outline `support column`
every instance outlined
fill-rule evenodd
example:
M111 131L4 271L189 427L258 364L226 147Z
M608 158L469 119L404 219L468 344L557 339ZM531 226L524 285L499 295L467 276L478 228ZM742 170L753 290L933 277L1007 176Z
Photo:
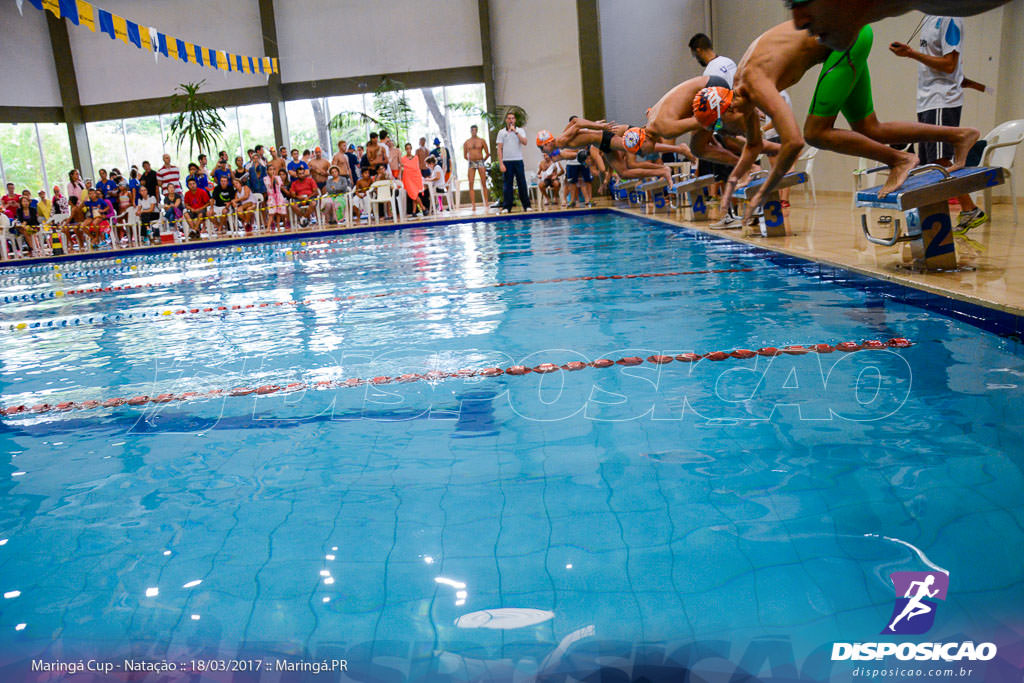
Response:
M594 121L605 119L604 81L601 48L601 38L598 0L577 0L578 39L580 60L584 118Z
M44 12L47 22L62 104L63 114L68 134L73 166L80 170L83 178L93 177L94 173L86 127L82 109L71 47L65 20L58 19L48 12Z
M487 111L492 114L496 114L496 96L494 83L493 58L491 38L490 0L478 0L483 81L485 89L485 98ZM489 142L492 153L495 148L495 141L498 130L489 130Z
M267 99L271 107L275 139L278 146L283 145L290 146L282 84L281 73L269 75L267 90L268 94ZM264 54L269 57L279 58L278 42L273 0L259 0L259 8L263 40Z

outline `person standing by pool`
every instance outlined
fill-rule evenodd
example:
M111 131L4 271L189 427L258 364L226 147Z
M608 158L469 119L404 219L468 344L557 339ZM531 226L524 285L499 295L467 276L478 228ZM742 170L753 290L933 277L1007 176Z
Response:
M529 190L526 183L525 170L523 156L523 148L528 144L524 128L516 126L516 113L509 111L505 117L505 127L498 133L496 141L497 151L501 171L504 175L503 182L503 201L501 213L510 213L513 203L513 181L517 184L520 200L524 211L528 211L530 207Z
M476 207L474 187L475 176L479 174L485 205L487 190L487 160L490 154L486 140L478 136L478 125L472 125L470 129L470 138L465 141L463 147L464 157L469 163L468 173L469 191L471 201L472 211L476 212Z
M419 158L413 151L412 143L405 143L405 155L400 158L400 168L401 180L416 217L422 217L426 211L421 198L424 189L423 182L424 178L419 166Z

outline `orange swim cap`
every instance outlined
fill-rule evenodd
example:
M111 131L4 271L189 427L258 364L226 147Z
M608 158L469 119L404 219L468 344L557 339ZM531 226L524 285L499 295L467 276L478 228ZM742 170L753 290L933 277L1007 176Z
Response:
M634 154L638 152L646 140L646 132L644 128L638 127L634 127L628 129L623 135L623 145L626 150Z
M536 143L538 147L542 147L546 144L554 140L554 136L550 131L546 130L542 130L538 132L536 139Z
M733 99L733 91L724 87L717 86L704 88L698 92L693 101L693 113L699 124L706 129L711 129L730 107Z

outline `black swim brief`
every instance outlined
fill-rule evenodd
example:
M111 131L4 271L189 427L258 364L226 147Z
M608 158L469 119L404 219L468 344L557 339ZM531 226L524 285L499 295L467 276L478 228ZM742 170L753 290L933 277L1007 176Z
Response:
M599 148L601 152L607 153L611 151L611 143L613 136L612 131L606 130L602 132L602 138L600 143Z

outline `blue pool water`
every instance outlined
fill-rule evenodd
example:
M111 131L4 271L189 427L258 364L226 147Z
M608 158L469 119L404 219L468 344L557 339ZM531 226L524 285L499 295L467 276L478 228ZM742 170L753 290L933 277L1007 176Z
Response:
M2 406L32 405L339 380L466 369L907 337L914 347L746 359L420 381L11 416L0 422L5 458L0 479L0 673L22 671L31 657L224 657L242 654L345 659L360 680L518 678L611 662L651 667L710 658L760 671L757 644L778 643L804 675L827 679L831 643L877 640L893 609L892 571L945 570L951 583L929 638L1020 638L1024 600L1024 357L1020 343L850 282L828 282L736 243L606 212L574 217L467 223L74 264L0 275L0 338ZM121 292L53 293L154 284Z

